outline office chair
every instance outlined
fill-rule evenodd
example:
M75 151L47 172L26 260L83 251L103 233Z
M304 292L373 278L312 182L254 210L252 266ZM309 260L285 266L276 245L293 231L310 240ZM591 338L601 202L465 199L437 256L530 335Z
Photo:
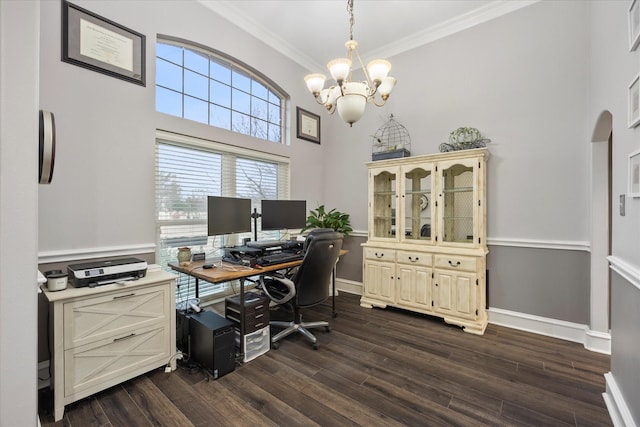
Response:
M279 340L295 332L299 332L311 341L314 349L318 348L317 338L308 329L313 328L324 327L328 333L331 329L327 321L303 322L300 309L314 306L323 302L329 297L329 287L332 272L337 261L340 250L342 246L343 234L329 229L313 229L306 239L303 247L304 257L302 262L293 273L291 277L272 275L265 275L260 277L260 285L265 294L276 304L288 307L293 313L293 321L271 321L270 326L286 328L271 338L272 347L276 350L279 346Z

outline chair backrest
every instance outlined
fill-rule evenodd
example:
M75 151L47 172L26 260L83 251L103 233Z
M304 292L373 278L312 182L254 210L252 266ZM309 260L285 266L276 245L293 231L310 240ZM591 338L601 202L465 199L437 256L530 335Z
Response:
M304 307L316 305L326 300L329 296L329 288L332 271L338 259L339 253L342 247L343 234L330 229L314 229L308 236L305 241L304 247L305 249L303 261L292 279L296 287L296 305L300 307Z

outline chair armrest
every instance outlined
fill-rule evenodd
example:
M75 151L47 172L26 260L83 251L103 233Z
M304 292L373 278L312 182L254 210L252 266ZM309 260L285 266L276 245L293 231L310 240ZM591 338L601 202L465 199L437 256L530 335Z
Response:
M278 304L283 304L287 302L293 298L296 294L295 284L289 279L280 277L272 276L260 276L260 282L262 290L272 301ZM279 299L276 298L269 293L268 287L264 280L265 277L267 277L274 281L281 283L287 287L288 292L283 298Z

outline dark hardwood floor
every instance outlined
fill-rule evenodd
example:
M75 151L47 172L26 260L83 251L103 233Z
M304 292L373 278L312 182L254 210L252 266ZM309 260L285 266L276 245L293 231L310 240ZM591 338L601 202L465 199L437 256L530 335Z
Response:
M610 370L610 357L585 350L582 345L489 324L484 336L471 335L438 319L392 309L367 309L359 307L359 297L342 292L336 299L338 316L331 320L332 331L315 330L321 347L316 351L298 334L286 338L277 350L272 350L217 380L210 380L203 372L182 368L172 373L156 370L67 406L63 421L53 424L51 392L46 390L40 392L40 414L42 425L93 426L294 426L298 425L433 426L612 426L602 397L605 387L603 374ZM330 319L331 307L321 306L306 311L305 320Z

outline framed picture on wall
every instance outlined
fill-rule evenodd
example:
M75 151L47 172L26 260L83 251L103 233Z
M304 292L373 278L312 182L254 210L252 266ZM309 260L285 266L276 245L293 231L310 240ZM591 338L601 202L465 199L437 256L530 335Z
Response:
M628 127L631 128L637 126L640 122L640 73L632 81L628 88Z
M145 86L145 36L87 10L63 0L62 5L62 61L66 62L137 84Z
M297 137L303 139L320 144L320 116L314 114L299 107L296 107L297 113Z
M628 13L629 29L629 50L633 51L637 48L640 43L640 0L632 0L629 9Z
M629 155L628 178L629 179L628 186L628 193L629 197L636 198L640 198L640 150L637 150Z

